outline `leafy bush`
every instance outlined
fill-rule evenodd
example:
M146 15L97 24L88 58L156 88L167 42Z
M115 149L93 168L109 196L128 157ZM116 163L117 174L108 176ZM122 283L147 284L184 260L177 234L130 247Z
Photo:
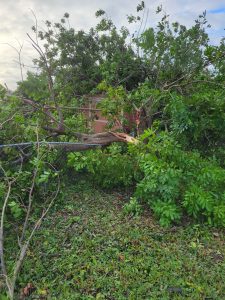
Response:
M181 216L180 210L176 203L172 201L164 201L156 200L156 202L154 203L152 208L155 214L159 219L160 224L163 226L169 226L172 222L176 222L180 220Z
M177 141L183 145L187 150L196 149L206 157L209 156L215 156L221 165L223 165L225 156L221 148L224 144L225 118L225 106L222 94L222 89L217 87L216 82L215 82L211 87L201 84L196 86L197 89L190 94L184 96L174 93L167 96L168 102L165 108L164 116L167 114L167 118L170 131L173 133Z
M197 221L219 226L225 226L225 170L218 165L215 160L206 160L201 157L199 153L184 151L171 134L161 133L156 135L152 130L148 130L141 137L139 145L130 145L127 150L115 144L104 150L91 151L84 153L73 153L69 154L68 164L73 167L76 171L87 171L94 182L105 188L111 188L120 186L132 187L136 186L134 197L124 208L127 213L139 213L138 199L145 201L153 211L158 218L162 226L168 226L172 223L176 223L180 221L184 215L188 215Z
M137 188L135 193L136 197L140 198L146 201L159 218L162 225L169 225L170 223L179 221L182 215L186 213L198 221L204 221L210 224L221 226L225 226L225 188L224 184L225 180L225 170L217 165L215 161L209 161L202 159L198 153L183 151L170 135L166 134L160 134L157 136L151 131L147 131L143 137L146 141L147 136L149 135L147 144L143 146L139 151L140 168L143 173L143 179L137 184Z
M77 172L86 171L91 175L91 179L96 183L105 188L123 187L127 187L131 185L134 181L135 170L135 162L132 157L129 153L124 152L123 147L117 144L113 144L106 149L102 150L98 149L89 151L82 153L70 153L68 156L68 165L73 167Z
M221 226L225 226L225 170L219 166L215 160L209 160L203 159L199 153L184 151L180 145L175 141L172 134L164 133L155 134L152 130L148 130L141 137L138 145L130 145L127 150L117 144L111 145L108 149L91 151L84 153L70 153L68 159L68 164L74 168L77 172L86 171L90 174L93 181L104 188L127 187L133 187L136 185L134 196L124 209L129 213L139 213L138 202L138 198L146 202L158 218L162 226L168 226L172 223L176 223L180 222L183 216L187 215L199 222L205 222L211 225Z

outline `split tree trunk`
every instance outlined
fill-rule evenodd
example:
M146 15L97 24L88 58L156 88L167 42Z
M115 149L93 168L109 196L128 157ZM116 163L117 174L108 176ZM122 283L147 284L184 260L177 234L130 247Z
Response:
M50 145L50 147L55 148L62 148L68 151L80 151L87 150L92 148L96 148L97 145L102 146L107 146L114 142L135 143L139 141L126 133L110 132L105 132L93 134L88 134L77 132L73 132L70 128L66 128L65 123L64 125L62 114L60 114L60 122L52 115L47 106L43 106L36 102L32 100L28 99L22 99L23 103L30 106L35 110L41 111L46 117L49 120L57 125L57 127L52 127L46 126L42 127L53 136L62 135L68 135L76 137L82 144L58 144Z

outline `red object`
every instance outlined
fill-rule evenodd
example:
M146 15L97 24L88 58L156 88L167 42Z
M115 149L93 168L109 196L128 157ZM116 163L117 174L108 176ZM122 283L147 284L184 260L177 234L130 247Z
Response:
M108 122L107 118L106 118L101 114L101 110L97 108L97 104L106 96L103 95L96 95L98 96L94 96L87 98L86 104L85 106L80 108L80 112L81 110L87 118L87 127L88 125L92 129L94 133L100 133L108 130L107 128ZM115 122L118 123L112 128L109 130L114 131L120 129L123 131L130 132L132 128L132 127L136 127L136 120L134 115L132 114L125 114L126 117L128 125L123 128L119 122Z

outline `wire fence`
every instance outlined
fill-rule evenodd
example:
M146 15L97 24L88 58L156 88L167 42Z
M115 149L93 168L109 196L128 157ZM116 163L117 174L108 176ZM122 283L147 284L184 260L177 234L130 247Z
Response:
M58 171L64 169L67 164L67 159L68 153L73 152L79 152L85 150L92 149L101 148L101 145L97 144L89 143L67 142L52 142L43 141L39 142L26 142L22 143L0 144L0 159L1 163L8 167L12 168L22 164L26 164L30 160L34 158L37 153L37 148L42 148L46 149L47 156L49 157L51 162ZM53 156L52 150L55 152Z
M50 145L57 146L55 145L62 146L72 146L70 145L79 146L90 146L90 148L95 147L95 146L98 147L102 146L98 144L83 143L65 142L50 142L42 141L40 142L28 142L20 143L8 144L4 144L0 145L0 149L7 148L20 148L28 146L43 145Z

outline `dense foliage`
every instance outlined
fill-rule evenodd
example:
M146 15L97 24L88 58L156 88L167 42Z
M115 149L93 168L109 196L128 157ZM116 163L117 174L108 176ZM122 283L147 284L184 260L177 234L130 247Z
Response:
M86 170L91 176L91 180L104 188L111 189L117 187L131 187L136 185L134 193L137 199L145 201L159 219L161 225L166 226L179 221L185 216L189 216L199 221L204 221L211 225L225 226L225 189L224 185L225 175L225 170L214 160L207 160L202 158L198 152L183 151L180 145L168 134L156 134L151 131L146 131L141 138L146 143L140 142L137 146L132 145L125 154L120 146L114 145L103 151L99 150L83 154L71 153L69 156L68 165L74 167L76 171ZM131 206L135 204L134 199L131 198Z
M225 226L225 210L224 199L225 191L224 186L225 170L218 165L215 161L211 161L205 160L200 157L199 153L183 151L180 145L169 136L163 134L156 136L150 132L150 138L148 142L144 147L146 151L141 150L139 164L144 175L143 178L137 185L136 195L140 198L145 200L153 210L155 214L159 217L161 225L167 225L172 222L180 220L182 215L187 215L191 216L197 220L204 220L211 224Z
M41 222L37 219L48 211L55 196L59 194L59 174L61 174L61 188L67 186L72 177L78 178L83 177L103 190L127 192L130 200L119 207L122 218L139 217L146 206L162 226L168 227L175 224L202 223L216 227L225 227L225 62L225 41L223 37L218 45L211 45L207 31L208 25L205 11L196 19L191 27L187 27L177 22L170 23L169 16L164 13L162 7L158 7L156 12L161 18L155 28L146 28L148 13L143 0L137 7L136 14L127 16L128 25L118 28L102 9L96 12L98 22L96 26L85 31L71 28L67 12L58 23L46 21L44 30L37 22L28 36L39 57L33 61L38 72L28 72L26 79L19 82L16 91L12 92L0 84L0 145L24 142L36 142L35 146L0 147L0 203L1 209L0 256L3 252L3 227L8 234L6 250L16 241L15 251L6 255L6 265L10 275L3 274L6 279L11 276L16 265L15 259L19 257L18 253L26 253L26 238L33 237L32 226L37 230ZM137 139L137 143L126 144L116 143L83 152L66 153L62 148L49 149L38 142L75 142L92 132L92 126L81 108L91 96L100 96L101 100L97 106L108 121L107 130L113 130L117 126L117 130L129 134ZM80 269L80 274L76 276L70 271L66 273L67 279L73 278L70 288L75 282L81 286L86 296L95 295L97 299L106 299L109 291L97 280L104 293L100 294L95 286L93 294L86 286L85 280L90 267L83 262L86 269ZM131 291L131 298L149 296L148 289L143 284L143 290ZM120 281L117 282L118 293L113 289L114 297L126 297ZM67 271L71 269L71 263L61 261L57 267ZM182 282L184 289L199 288L195 283ZM197 256L199 238L190 245ZM156 297L167 296L169 292L164 288L163 292L154 291ZM68 207L67 200L61 193L59 204ZM109 252L115 250L116 256L121 254L111 246L118 243L110 240ZM79 220L79 216L73 216L68 227ZM11 300L15 289L16 279L11 281L12 289ZM43 244L42 250L53 251L48 244ZM94 277L100 272L102 277L102 269L92 260L98 270ZM137 29L134 33L129 30L130 23ZM27 281L24 273L19 284ZM211 295L205 286L204 296ZM134 273L136 277L139 266L135 266ZM202 293L191 291L193 297ZM126 259L123 254L119 258L122 262ZM220 286L215 293L221 295ZM159 278L162 274L156 273L155 278ZM81 243L78 237L74 244ZM141 259L141 265L145 266L145 261ZM112 270L104 271L107 276ZM68 286L63 285L64 290L68 290ZM59 295L56 289L55 298ZM76 294L80 297L76 287Z
M142 201L146 201L160 219L161 224L167 225L187 214L199 221L204 220L211 224L224 226L224 193L223 186L225 153L224 149L225 139L225 117L224 86L225 74L224 39L216 46L211 45L207 32L208 25L205 12L197 18L190 28L176 22L170 23L168 15L164 14L162 7L158 7L156 13L163 15L155 28L143 28L146 14L145 3L141 2L137 7L137 14L128 16L127 22L136 24L137 30L134 34L130 33L128 27L117 28L104 11L100 10L95 13L99 21L96 26L87 31L77 31L70 26L68 13L56 24L47 21L45 30L40 29L37 23L32 28L34 36L29 36L40 57L33 61L39 69L38 74L29 72L26 80L19 82L16 92L11 94L1 85L1 96L0 117L3 121L0 136L1 143L28 141L36 140L35 129L38 125L40 140L76 141L77 137L72 132L88 132L84 117L79 110L74 109L82 104L86 94L104 93L104 99L98 104L103 114L109 120L108 127L112 128L114 124L120 124L122 130L138 137L144 132L137 147L122 147L114 145L105 150L93 150L85 154L77 153L69 153L69 165L79 172L85 169L93 175L94 181L104 187L112 187L122 186L136 189L135 196ZM21 97L32 99L36 106L30 106L21 101ZM54 132L52 124L59 122L58 131ZM9 154L1 152L2 158L9 159ZM127 119L128 114L133 116L133 124ZM62 134L61 127L65 129Z

